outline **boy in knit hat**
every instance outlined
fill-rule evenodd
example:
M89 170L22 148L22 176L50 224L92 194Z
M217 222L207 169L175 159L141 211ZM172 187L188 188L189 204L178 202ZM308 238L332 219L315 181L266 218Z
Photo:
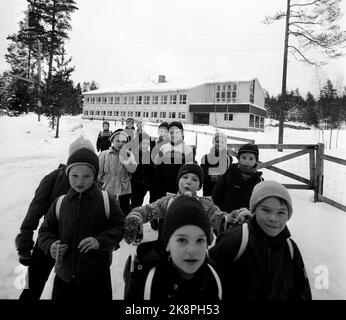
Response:
M125 223L125 230L124 239L129 243L135 242L136 238L141 237L142 227L143 224L153 220L153 219L164 218L169 207L172 201L184 195L188 195L200 201L206 212L212 227L217 234L224 216L227 215L227 219L231 225L236 225L248 220L251 216L243 213L239 216L238 213L232 214L222 211L216 206L210 198L197 196L197 191L201 189L203 184L203 172L201 168L198 164L185 164L180 169L177 175L176 183L179 191L175 194L169 194L154 202L141 207L134 208L126 218Z
M227 154L227 137L225 133L219 131L214 134L212 141L213 146L211 148L208 154L204 155L201 160L201 166L203 170L205 179L203 186L203 196L211 196L213 190L216 183L229 167L233 161L232 157Z
M216 272L207 262L207 254L208 246L211 242L211 228L208 217L201 202L194 198L187 196L183 196L174 200L167 211L163 227L163 245L166 251L166 256L162 257L162 261L155 266L148 272L139 277L131 286L126 299L136 301L145 300L174 302L179 301L216 301L221 299L222 292L220 280Z
M286 225L292 214L292 204L290 195L284 186L274 181L263 181L255 186L250 201L250 210L254 215L249 224L237 227L220 235L215 245L210 252L210 256L217 270L223 285L225 299L246 300L311 300L311 292L302 257L297 245L290 237L290 233Z
M45 176L41 181L35 192L35 195L30 204L28 210L20 228L20 233L16 236L15 243L19 258L19 262L28 267L28 277L27 284L28 288L24 289L19 298L21 300L36 300L40 299L44 286L54 265L54 259L44 253L38 246L38 242L34 243L33 238L34 231L38 228L41 218L45 216L50 206L56 198L68 192L70 185L65 171L66 165L61 163L58 168ZM86 139L81 135L69 145L69 155L82 148L87 148L94 151L94 147L90 140Z
M66 171L71 188L61 201L59 211L57 207L57 199L50 207L45 220L39 229L38 240L40 248L48 255L55 259L55 276L52 295L52 300L95 299L112 300L112 292L110 272L111 258L110 254L115 248L119 248L119 244L122 239L124 218L117 206L115 197L107 193L109 208L109 212L106 208L104 197L101 190L96 183L99 167L99 160L97 154L85 147L74 152L67 161Z
M99 133L96 144L96 148L98 152L103 152L101 151L107 150L111 147L111 143L109 139L112 134L112 131L109 130L110 125L108 121L104 121L102 125L103 130L99 132Z
M241 146L238 151L237 157L238 159L238 163L232 164L226 172L221 177L217 182L212 193L212 198L215 204L219 206L221 210L230 212L237 209L244 208L249 208L249 202L252 191L255 185L263 180L262 176L262 172L257 171L257 163L259 159L259 153L257 145L249 143Z

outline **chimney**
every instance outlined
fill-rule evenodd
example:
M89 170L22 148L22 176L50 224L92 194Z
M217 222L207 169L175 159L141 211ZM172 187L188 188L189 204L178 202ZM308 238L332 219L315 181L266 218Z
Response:
M158 79L158 83L163 83L167 82L166 79L165 75L159 75Z

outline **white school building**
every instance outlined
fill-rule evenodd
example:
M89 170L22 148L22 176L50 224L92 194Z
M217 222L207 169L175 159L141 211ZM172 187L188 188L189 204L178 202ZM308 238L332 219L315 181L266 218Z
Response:
M196 84L175 84L167 82L165 76L159 75L159 82L128 85L121 85L112 88L95 90L84 93L83 118L89 119L124 120L129 117L139 120L152 122L175 121L191 124L207 124L222 128L229 128L248 131L263 131L266 112L264 107L265 97L264 92L257 78L244 81L218 80L205 81Z

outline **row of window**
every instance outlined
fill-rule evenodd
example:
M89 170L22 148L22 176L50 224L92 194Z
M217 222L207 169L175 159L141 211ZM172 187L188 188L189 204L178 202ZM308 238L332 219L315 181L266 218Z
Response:
M150 113L147 111L113 111L95 110L97 111L91 110L84 110L84 115L87 116L109 116L132 117L155 118L160 117L158 118L180 119L186 119L186 112L161 112L151 111Z
M148 95L129 96L125 96L119 97L121 96L97 97L85 97L86 104L117 104L115 105L121 104L125 105L130 104L134 104L138 105L145 104L143 105L156 104L168 104L168 100L170 104L177 104L179 98L179 104L187 104L187 94L173 94L171 95L156 95L152 96Z
M249 122L249 126L251 127L264 129L264 117L257 116L250 114Z
M225 84L221 85L217 85L216 87L216 91L219 92L223 91L224 92L228 91L229 92L233 91L237 91L237 85L235 84L232 85L230 84L227 85Z
M237 96L236 91L232 91L234 92L216 92L216 101L219 102L236 102L236 100Z

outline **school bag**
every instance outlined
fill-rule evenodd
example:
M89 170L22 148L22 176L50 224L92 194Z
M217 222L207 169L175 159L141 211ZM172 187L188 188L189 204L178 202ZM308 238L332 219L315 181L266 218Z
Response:
M249 224L245 223L243 224L242 225L242 238L240 247L238 252L233 261L234 262L236 262L241 257L245 250L247 246L249 238L249 232L248 225ZM287 238L286 240L290 253L292 261L293 260L294 254L294 249L291 241L290 238Z

